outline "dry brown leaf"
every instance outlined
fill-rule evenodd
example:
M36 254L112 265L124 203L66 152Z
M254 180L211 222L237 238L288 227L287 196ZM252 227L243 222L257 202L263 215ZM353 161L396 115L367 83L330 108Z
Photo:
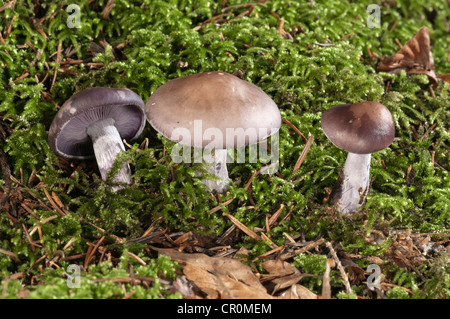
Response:
M450 73L446 74L442 74L438 76L438 78L449 83L450 83Z
M250 286L237 280L225 275L218 275L217 278L220 283L223 290L221 297L223 299L272 299L273 297L267 293L265 289L257 288L259 287Z
M183 271L187 279L193 282L209 299L230 298L260 299L259 298L269 299L273 298L266 290L252 271L248 266L235 259L222 257L210 257L206 255L198 253L194 254L180 252L174 249L164 249L152 247L157 251L184 265Z
M266 285L273 295L274 294L279 291L286 288L290 287L297 283L303 276L297 268L292 266L290 263L280 260L268 260L262 263L262 265L267 272L274 278L267 282Z
M183 272L188 280L193 282L198 288L206 294L208 299L215 299L219 298L222 292L218 283L216 276L201 268L193 265L188 262L183 269Z
M318 299L318 296L314 293L305 287L299 284L295 284L289 289L280 296L280 298L285 299Z
M394 55L388 58L382 59L377 66L377 70L380 72L386 72L398 74L403 70L405 70L407 74L426 74L435 84L438 81L436 73L434 72L435 68L434 61L431 51L429 30L425 25Z
M434 70L434 61L431 53L429 32L428 28L424 26L417 32L415 36L408 41L396 54L386 59L383 59L378 65L378 71L385 71L395 73L399 73L401 68L407 70L418 67L428 70Z

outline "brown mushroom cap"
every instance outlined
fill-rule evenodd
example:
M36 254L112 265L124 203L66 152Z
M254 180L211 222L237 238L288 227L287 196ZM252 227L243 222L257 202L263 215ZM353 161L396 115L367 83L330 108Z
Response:
M376 152L387 147L393 142L395 135L395 127L393 118L391 113L383 104L376 102L369 101L355 104L346 104L334 106L323 113L321 121L322 128L325 134L332 143L339 148L351 153L360 154L368 154Z
M86 132L86 128L92 123L107 118L112 118L114 121L114 125L123 139L132 140L138 137L141 133L145 125L144 103L140 97L134 92L125 88L116 88L96 87L83 90L75 94L65 102L56 115L50 127L48 139L50 147L57 155L67 158L81 159L85 159L94 157L94 152L91 140Z
M145 110L149 123L164 136L175 142L190 146L211 146L220 149L227 149L239 146L237 136L232 140L226 137L226 128L233 129L253 130L258 135L245 137L245 145L253 144L270 136L280 128L281 118L279 110L276 104L266 93L256 86L233 75L219 71L195 74L171 80L160 87L152 94L145 106ZM222 135L222 139L216 136L210 140L201 138L201 145L194 144L195 135L200 132L194 132L194 121L201 120L202 136L208 128L218 129ZM172 134L176 128L184 128L189 131L191 139L187 141L176 136L172 138Z

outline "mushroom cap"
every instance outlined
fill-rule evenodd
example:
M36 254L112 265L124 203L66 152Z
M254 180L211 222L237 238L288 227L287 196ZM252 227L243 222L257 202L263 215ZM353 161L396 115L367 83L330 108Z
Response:
M145 125L144 103L140 97L134 92L125 88L116 88L96 87L83 90L75 94L64 103L56 115L50 127L48 139L50 147L56 154L68 159L87 159L95 156L91 140L86 132L86 128L92 123L107 118L111 118L115 121L114 125L123 139L132 140L138 137L141 133Z
M167 138L183 145L199 147L209 147L219 149L228 149L253 144L270 136L280 128L281 122L281 116L277 105L266 93L256 86L233 75L220 71L195 74L174 79L159 87L150 97L144 108L149 122L157 131ZM182 137L173 133L180 128L184 129L188 134ZM201 124L201 132L199 128L199 119ZM227 128L230 135L227 139Z
M321 120L322 128L325 134L332 143L339 148L351 153L360 154L368 154L376 152L387 147L393 142L395 135L395 125L391 112L382 104L377 102L370 101L354 104L346 104L334 106L323 113Z

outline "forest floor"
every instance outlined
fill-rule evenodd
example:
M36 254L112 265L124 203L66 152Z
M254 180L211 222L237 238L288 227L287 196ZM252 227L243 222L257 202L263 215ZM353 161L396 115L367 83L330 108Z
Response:
M227 298L300 299L356 298L361 299L445 299L450 297L450 75L450 3L446 1L361 1L275 1L187 0L155 1L143 0L57 1L0 1L0 287L0 298L20 299L43 298L141 299L148 298L222 299ZM59 108L75 93L90 87L130 88L145 102L158 87L177 77L217 70L231 73L262 88L279 106L282 119L279 135L277 171L264 175L264 163L228 163L230 187L224 194L209 193L196 175L199 165L177 164L170 157L174 144L147 125L136 141L126 141L126 151L119 156L113 170L128 161L133 173L133 184L116 192L111 191L112 173L103 182L95 160L69 160L56 156L49 147L48 130ZM391 146L372 155L369 193L359 212L342 216L330 202L332 190L341 173L347 153L334 146L323 133L320 120L323 112L335 105L375 100L385 105L394 117L396 136Z

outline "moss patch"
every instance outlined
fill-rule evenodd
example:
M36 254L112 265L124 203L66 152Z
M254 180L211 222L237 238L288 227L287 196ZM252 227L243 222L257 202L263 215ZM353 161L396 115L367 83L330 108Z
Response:
M108 8L109 1L78 1L81 28L69 28L67 22L75 13L65 11L72 1L16 1L14 6L0 0L0 142L3 149L0 194L6 196L0 217L0 277L3 283L3 296L17 298L20 290L26 289L30 298L66 297L112 298L125 296L111 277L130 277L130 262L135 273L156 279L133 292L131 284L126 290L130 298L165 297L173 296L157 279L173 280L177 266L157 257L146 244L183 247L186 251L208 250L219 245L249 249L249 263L277 246L287 245L287 235L304 244L322 238L341 246L344 252L366 258L357 261L361 269L366 269L372 257L382 258L386 297L448 297L449 290L448 261L437 255L429 255L421 264L400 264L388 248L401 239L393 230L408 229L448 248L450 223L449 84L442 81L434 88L425 75L387 74L377 73L369 52L389 57L399 51L395 39L404 44L424 25L430 29L432 50L437 73L450 73L447 1L384 1L380 3L381 21L379 28L368 28L367 1L263 1L253 4L242 1L181 0L163 1L115 1L112 9ZM59 107L76 91L94 86L126 87L138 93L145 102L157 87L176 77L219 69L234 74L259 86L278 104L284 121L279 133L279 168L276 175L258 174L262 163L229 163L230 191L220 196L209 195L195 174L196 166L178 165L171 161L170 152L174 144L160 136L148 125L142 135L119 158L107 182L101 181L95 162L64 161L52 153L47 142L47 130ZM361 102L365 100L380 101L390 109L396 122L396 140L390 147L373 155L371 167L371 190L361 213L346 218L338 216L326 201L347 155L332 145L321 131L320 120L323 111L336 104ZM129 161L134 172L135 184L116 193L111 192L112 177L123 161ZM65 285L64 269L71 263L83 266L84 289L70 292ZM222 213L231 214L248 228L265 234L270 240L258 240L239 231ZM333 297L346 297L337 271L333 270ZM354 280L353 288L362 297L375 298L362 281ZM315 138L302 164L293 171L309 137ZM314 262L306 256L296 260L313 273L320 270L306 266ZM132 257L128 253L129 241L138 243ZM319 248L313 258L323 258L329 251ZM89 284L95 278L106 279L99 287ZM267 219L279 212L276 221L268 227ZM320 289L314 278L309 283L311 289ZM382 241L372 240L376 233L383 233ZM141 258L146 265L136 263Z

